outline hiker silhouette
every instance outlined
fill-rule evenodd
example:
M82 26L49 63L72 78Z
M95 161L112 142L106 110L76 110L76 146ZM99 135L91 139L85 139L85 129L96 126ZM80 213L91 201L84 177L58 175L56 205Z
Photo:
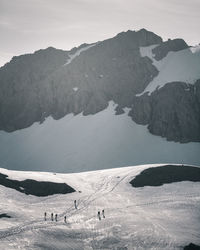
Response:
M100 212L99 210L97 215L99 220L101 220Z

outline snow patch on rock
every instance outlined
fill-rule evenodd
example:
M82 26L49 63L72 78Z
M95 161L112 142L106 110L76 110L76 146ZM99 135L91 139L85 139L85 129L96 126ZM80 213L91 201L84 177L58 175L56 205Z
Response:
M178 81L194 84L196 80L200 78L200 45L175 52L169 52L166 57L159 61L155 60L154 55L152 52L152 49L159 45L153 45L146 47L140 47L140 52L142 57L148 56L152 61L154 66L158 69L159 73L148 85L143 92L136 96L141 96L147 91L149 95L157 89L163 87L166 83Z
M78 87L74 87L73 89L75 92L78 91Z
M70 57L68 60L63 66L65 66L69 64L77 57L84 51L85 51L96 45L96 43L89 45L77 50L74 54L68 56Z

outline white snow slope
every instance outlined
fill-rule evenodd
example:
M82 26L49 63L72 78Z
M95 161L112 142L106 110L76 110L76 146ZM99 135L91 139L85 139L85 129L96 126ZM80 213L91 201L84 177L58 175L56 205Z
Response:
M76 116L70 114L59 120L54 120L50 117L42 124L36 123L28 128L9 133L0 130L0 167L16 170L29 170L67 172L77 172L126 166L153 163L165 163L167 162L200 165L200 143L191 143L183 144L165 141L166 139L150 134L145 126L135 124L127 113L120 115L115 115L115 104L110 102L109 107L101 112L94 115L84 116L80 114Z
M142 57L148 56L153 62L153 65L157 68L159 72L157 76L152 80L142 93L136 95L139 96L147 92L150 94L158 88L163 87L166 83L176 81L180 81L185 82L190 84L194 84L197 79L200 79L200 45L182 50L177 52L169 52L162 60L158 61L154 59L154 55L151 50L158 45L154 45L146 47L140 47L140 52Z
M12 218L0 218L0 249L78 249L124 249L128 250L137 249L182 249L191 242L200 246L200 183L187 181L168 184L157 187L153 187L133 188L129 183L133 178L146 168L159 166L157 165L143 165L139 166L72 174L63 174L32 172L19 172L0 169L0 172L8 175L10 179L14 179L23 180L27 178L38 180L58 182L65 182L77 190L77 192L63 195L54 195L46 197L41 197L29 196L11 189L0 185L0 214L5 213ZM99 221L97 217L97 212L103 209L105 210L105 217ZM50 221L50 213L58 213L58 222ZM73 205L75 198L79 208L76 210ZM44 221L44 212L47 211L47 221ZM67 219L67 223L64 223L64 215Z

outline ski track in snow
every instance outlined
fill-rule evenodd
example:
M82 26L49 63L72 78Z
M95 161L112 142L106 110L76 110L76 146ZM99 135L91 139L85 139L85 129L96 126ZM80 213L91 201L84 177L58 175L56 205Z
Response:
M104 191L106 191L109 184L109 180L108 182L104 181L108 178L104 178L102 183L100 183L95 192L90 195L76 204L78 205L85 204L78 210L72 210L73 206L70 206L67 210L57 216L61 218L66 214L67 214L67 218L68 218L74 214L75 214L80 211L87 208L93 201L99 198L100 197L96 197L98 194L99 192L102 196L105 195ZM0 233L0 239L3 238L16 234L18 234L28 230L31 230L41 228L45 228L48 226L52 226L52 222L46 222L44 223L44 220L36 220L29 222L25 223L20 226L8 229L9 230L1 234L1 230ZM115 185L109 192L113 191L114 189L117 185ZM51 197L46 198L49 199L51 199ZM57 223L53 226L55 226L59 223ZM41 224L42 222L42 225L39 225ZM46 224L48 225L44 225L44 224ZM119 183L121 182L120 180ZM43 202L45 201L40 201ZM104 187L105 185L105 189Z
M0 196L3 206L7 203L6 197L13 197L13 201L19 209L13 207L9 208L12 212L20 215L19 225L6 228L0 230L0 249L2 241L7 250L15 241L21 249L28 249L22 244L28 244L31 250L32 242L36 236L45 230L48 235L47 242L51 242L51 236L52 230L60 230L65 236L71 229L72 234L81 231L81 237L82 243L75 243L84 245L84 249L99 249L104 244L105 249L110 249L110 245L115 238L120 240L117 244L121 247L126 245L128 249L146 249L176 249L189 243L193 240L199 244L198 232L200 228L198 224L193 225L196 213L200 204L200 196L199 192L200 184L187 182L169 184L159 187L148 187L135 189L129 183L136 175L149 166L144 165L111 170L88 172L77 174L57 174L54 178L59 178L70 185L70 180L74 185L77 190L81 190L81 193L78 192L64 195L55 195L44 198L39 197L27 196L16 191L9 189L0 186ZM44 221L42 214L47 210L48 214L52 211L58 210L58 222L48 220ZM97 211L105 208L105 218L98 222L97 215ZM29 216L29 208L33 210L32 214L39 216L32 219L24 218L22 216ZM188 229L189 235L180 232L183 225L187 225ZM34 236L27 241L20 240L27 234ZM77 200L78 210L74 209L73 202L74 198ZM77 249L73 242L68 244L73 249ZM63 223L63 216L67 216L67 223ZM39 180L43 174L45 180L47 173L40 173ZM12 171L6 171L8 175L12 175ZM1 219L1 226L6 221ZM39 177L35 172L35 180ZM181 218L180 213L186 215ZM188 219L191 219L191 223L188 223ZM23 179L23 172L20 172L22 176ZM182 189L185 187L186 192ZM153 167L158 165L150 165ZM187 218L189 214L191 218Z

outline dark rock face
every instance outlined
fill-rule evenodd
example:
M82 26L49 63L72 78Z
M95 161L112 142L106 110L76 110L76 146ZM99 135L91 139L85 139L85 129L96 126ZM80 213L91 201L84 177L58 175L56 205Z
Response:
M186 84L175 83L167 85L162 89L162 87L158 92L158 94L155 92L152 97L154 106L151 118L151 121L148 128L151 133L163 136L170 140L185 142L192 141L200 141L200 99L196 96L193 85L187 86ZM200 88L199 84L194 87Z
M154 92L149 96L146 94L140 97L136 97L133 101L133 105L132 109L129 114L136 123L146 125L148 124L149 131L153 134L162 136L167 138L167 140L183 142L196 141L200 141L200 97L199 93L200 87L200 82L199 80L193 85L189 85L185 83L177 82L169 83Z
M130 106L134 95L144 89L148 84L152 76L156 76L158 72L149 58L142 58L140 55L139 47L161 42L161 38L150 32L144 31L134 32L128 31L128 32L120 34L113 38L102 42L93 47L88 50L83 52L68 65L62 68L51 76L51 79L47 79L41 84L46 87L46 94L42 97L43 101L47 95L49 99L46 101L47 105L45 108L46 112L51 114L56 119L63 117L66 114L71 112L77 114L81 112L85 115L96 113L104 109L108 106L108 102L112 100L121 106ZM75 87L79 88L77 92L72 89Z
M183 248L185 249L183 250L200 250L200 246L199 246L195 244L191 243Z
M148 84L152 76L156 76L158 73L157 69L153 66L149 58L142 58L140 55L139 47L163 42L161 38L153 33L145 30L141 30L137 32L130 31L121 33L115 37L99 43L88 50L83 52L68 65L64 65L72 54L79 49L88 46L84 44L78 48L74 48L70 52L62 51L50 48L36 52L32 55L27 55L16 57L9 63L0 69L0 129L8 131L12 131L27 127L36 121L42 122L45 117L51 115L56 119L62 118L65 114L72 113L77 114L81 112L85 115L94 114L104 109L108 106L108 101L112 100L122 106L130 106L134 94L141 92ZM78 92L73 90L74 86L78 88Z
M134 121L138 124L145 125L149 124L151 119L152 108L151 97L146 93L140 97L136 97L133 99L132 108L130 112L129 111L129 116L131 116Z
M12 217L4 213L2 214L0 214L0 218L10 218Z
M23 181L13 180L6 178L9 176L0 173L0 185L2 185L6 187L14 189L22 193L38 196L46 196L56 194L64 194L74 192L76 191L71 187L64 183L57 183L51 182L37 181L29 179Z
M116 115L120 115L126 112L123 110L123 108L118 105L115 109L115 113Z
M0 68L0 129L8 131L13 131L22 128L30 126L33 122L42 120L44 111L41 106L41 94L42 90L41 81L43 80L67 61L68 57L69 59L67 52L60 50L55 49L50 47L44 50L40 50L32 54L22 55L24 56L13 57L10 63L6 64L4 67Z
M175 39L173 40L169 39L168 41L164 42L158 46L153 49L152 52L153 52L155 56L153 57L157 60L160 60L164 58L167 54L168 52L173 51L179 51L188 48L188 46L185 42L184 40L180 39Z
M188 166L181 166L167 165L165 166L157 167L153 168L149 168L143 171L133 179L130 183L133 187L155 186L160 186L164 184L167 184L176 182L187 181L200 182L200 168L196 167Z

